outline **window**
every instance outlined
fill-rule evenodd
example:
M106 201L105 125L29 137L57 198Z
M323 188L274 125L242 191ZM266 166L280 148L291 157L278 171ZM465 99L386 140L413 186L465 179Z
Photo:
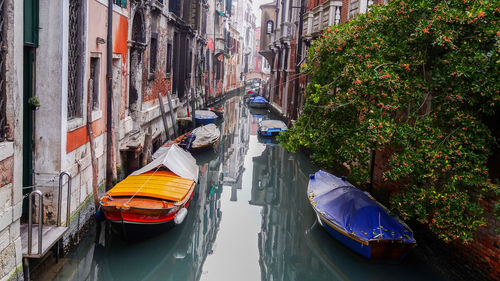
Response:
M267 26L266 33L269 34L273 33L273 21L269 20L268 22L267 20Z
M167 45L167 49L166 66L166 72L167 74L171 73L172 63L172 45L173 44L169 43Z
M89 90L90 96L92 103L92 108L93 110L97 110L99 109L100 91L100 56L98 55L93 55L90 59L90 77Z
M177 0L171 1L173 0L169 1L169 12L171 12L175 14L176 16L180 17L180 13L181 9L180 2L182 1Z
M209 68L210 66L210 49L206 49L205 64L205 71L207 72L211 69Z
M156 71L157 63L157 42L158 34L154 32L153 31L151 35L150 46L150 73L154 73Z
M127 0L113 0L114 4L115 4L123 8L126 8L127 6Z
M193 56L192 51L190 51L188 56L187 65L187 77L191 77L192 75L192 60Z
M68 91L67 114L68 120L76 118L82 117L82 86L83 82L82 71L82 59L81 55L82 51L82 43L81 41L83 29L82 22L83 20L81 10L81 5L80 1L70 1L69 8L69 14L68 59Z

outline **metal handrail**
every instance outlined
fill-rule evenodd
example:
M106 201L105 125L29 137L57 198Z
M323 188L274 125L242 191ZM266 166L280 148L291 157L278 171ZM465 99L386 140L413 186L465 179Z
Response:
M70 174L67 172L61 172L59 176L59 188L58 203L58 207L57 226L61 226L62 222L61 221L61 215L62 195L62 189L64 176L67 176L68 180L67 183L68 187L67 196L67 204L66 223L66 227L70 226L69 225L70 213L71 187L71 182L72 178Z
M42 214L43 206L43 196L41 191L39 190L33 190L29 195L29 211L28 220L29 218L28 225L28 254L32 255L32 214L33 196L37 194L38 194L39 198L38 215L38 226L39 224L38 233L38 255L42 255L42 240L43 218L43 212Z

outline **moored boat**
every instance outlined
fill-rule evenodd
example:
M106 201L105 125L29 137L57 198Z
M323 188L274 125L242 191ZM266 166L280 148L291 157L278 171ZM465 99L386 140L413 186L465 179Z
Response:
M209 107L209 110L215 113L218 117L222 118L224 113L224 109L221 107Z
M262 136L268 137L275 136L289 129L288 128L287 126L283 121L279 120L263 120L259 122L258 127L258 133Z
M178 145L182 148L189 151L193 152L211 148L219 141L220 137L220 130L214 123L198 127L191 131L185 134L180 136L173 142Z
M250 107L259 108L265 108L268 106L268 102L264 97L258 96L257 97L251 98L249 101L249 105Z
M100 198L101 209L105 217L115 228L124 234L127 238L135 240L157 234L183 221L187 214L187 209L192 198L196 182L198 178L198 167L194 158L187 152L174 144L164 150L160 156L144 167L136 171L117 184Z
M217 114L216 114L210 110L196 110L195 113L195 121L197 126L211 124L209 123L214 123L217 119L218 118Z
M404 258L410 249L416 245L412 230L402 220L390 216L387 209L366 192L359 190L343 178L339 178L321 170L310 176L307 193L311 204L317 216L318 221L327 232L343 244L365 257L371 259L399 259Z

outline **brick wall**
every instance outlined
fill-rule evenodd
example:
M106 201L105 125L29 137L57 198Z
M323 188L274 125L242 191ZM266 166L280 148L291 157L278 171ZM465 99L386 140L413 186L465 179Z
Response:
M463 245L458 243L452 244L445 244L441 242L435 237L423 226L418 226L419 231L416 231L416 236L419 247L430 263L436 266L448 276L452 276L454 280L500 280L500 234L496 234L496 229L500 229L500 221L498 221L494 213L494 208L500 197L492 192L481 200L481 205L484 209L484 214L487 225L484 227L480 227L475 235L475 241L470 245ZM399 188L397 183L384 181L382 177L383 172L388 169L388 162L392 152L390 149L383 151L377 151L375 158L373 187L372 194L382 203L387 204L390 194L397 192Z
M490 278L493 280L500 280L500 234L495 231L500 229L500 222L494 214L495 205L499 199L499 195L490 194L481 200L481 205L485 211L485 216L487 225L484 227L480 227L476 233L474 242L469 246L459 245L455 246L459 253L463 254L463 255L472 266L478 270L480 274L484 275L484 279Z

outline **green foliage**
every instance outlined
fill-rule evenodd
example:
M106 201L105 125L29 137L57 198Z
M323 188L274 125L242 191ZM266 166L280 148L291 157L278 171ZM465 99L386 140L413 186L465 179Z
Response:
M471 196L470 189L478 189L488 178L486 163L491 152L489 148L497 143L484 121L499 109L500 62L498 21L500 14L498 1L395 0L372 8L369 13L358 16L347 24L327 28L321 37L312 44L303 69L310 77L303 113L294 126L280 139L288 150L306 149L311 152L312 159L325 168L341 164L350 170L350 179L359 184L369 181L369 159L371 150L390 154L388 169L384 176L386 180L399 181L402 192L392 197L392 209L406 219L414 219L429 225L430 229L445 241L458 240L469 242L475 229L484 222L476 199Z

